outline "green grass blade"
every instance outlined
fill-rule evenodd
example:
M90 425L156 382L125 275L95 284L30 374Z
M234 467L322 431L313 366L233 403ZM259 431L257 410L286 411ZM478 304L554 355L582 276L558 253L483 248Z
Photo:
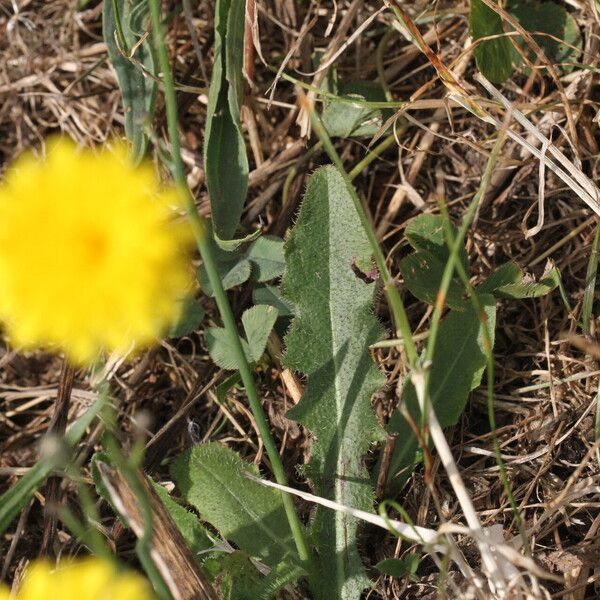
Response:
M44 482L54 469L61 465L65 456L63 452L58 451L43 457L13 486L0 497L0 534L4 532L19 512L33 496L35 492ZM107 393L102 391L93 405L69 428L64 440L67 448L73 447L83 436L86 430L105 404L107 397Z

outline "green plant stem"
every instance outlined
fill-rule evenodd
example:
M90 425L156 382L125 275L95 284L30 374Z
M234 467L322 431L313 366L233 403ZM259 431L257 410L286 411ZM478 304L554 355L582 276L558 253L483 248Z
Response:
M387 149L395 143L397 134L403 133L407 127L407 121L403 120L399 130L389 135L369 152L367 154L348 174L348 178L352 181L368 166L376 159Z
M276 481L282 485L287 485L287 479L277 447L271 435L266 417L259 399L253 376L242 346L232 310L217 270L216 263L210 243L211 233L207 220L198 213L194 200L187 185L180 149L177 113L176 97L164 35L160 19L159 0L148 0L151 14L154 41L162 73L166 107L168 131L172 149L172 170L174 179L185 195L186 211L194 233L197 245L206 268L207 273L224 326L230 336L234 354L258 430L270 461ZM302 526L290 495L282 494L283 503L299 556L305 562L310 563L310 554Z
M464 244L464 239L481 200L488 188L495 165L505 139L505 132L501 131L492 150L482 177L481 183L466 212L455 238L449 226L449 216L444 205L440 202L440 209L448 224L446 231L450 253L442 278L429 332L428 342L425 355L427 360L432 360L445 298L455 268L467 290L473 307L484 323L483 332L487 371L487 399L488 419L492 433L495 457L500 471L502 484L512 509L515 521L527 549L527 542L518 510L509 482L496 433L495 414L493 404L494 380L494 366L492 342L489 330L485 322L485 313L481 302L469 280L468 275L459 259L459 250ZM425 374L425 398L429 398L429 374Z
M326 152L343 177L368 239L383 283L384 290L394 322L397 337L402 337L409 364L412 368L417 362L418 355L404 306L402 300L387 266L385 259L370 221L352 183L350 176L346 173L342 161L320 119L313 107L306 101L305 97L301 95L303 107L309 114L313 130L319 138Z
M600 222L596 226L596 233L592 245L586 275L584 296L581 313L582 315L582 332L587 335L591 333L592 314L594 298L594 294L596 287L597 274L600 257Z
M468 208L463 218L461 225L450 250L450 255L445 267L440 284L429 331L430 332L425 353L425 360L432 360L437 339L438 330L443 310L445 306L445 299L454 272L459 262L459 251L463 244L467 231L475 216L480 201L487 189L496 163L506 135L501 131L491 153L485 168L481 183ZM428 397L428 375L426 375L425 396Z

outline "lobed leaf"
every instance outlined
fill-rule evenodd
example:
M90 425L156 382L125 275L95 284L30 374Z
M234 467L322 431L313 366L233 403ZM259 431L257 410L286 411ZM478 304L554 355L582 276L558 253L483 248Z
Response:
M287 350L284 360L286 366L303 372L309 377L302 401L287 414L310 429L314 436L309 474L317 494L358 509L373 510L373 493L362 457L367 451L370 443L382 437L382 431L371 409L370 397L385 381L369 356L369 346L381 337L382 329L371 311L377 287L358 278L351 267L356 263L370 265L371 248L343 178L335 168L325 167L316 171L310 179L297 222L285 246L286 270L282 284L282 295L294 304L295 316L286 339ZM358 600L364 588L369 585L356 546L357 520L351 516L318 507L311 532L319 557L318 563L322 573L322 585L317 595L324 599Z

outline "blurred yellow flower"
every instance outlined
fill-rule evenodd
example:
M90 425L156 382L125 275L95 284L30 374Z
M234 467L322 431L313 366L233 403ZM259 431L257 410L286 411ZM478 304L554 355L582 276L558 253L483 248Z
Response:
M176 189L163 189L151 164L134 167L123 145L99 150L79 150L70 142L60 139L49 144L47 158L41 161L30 154L20 157L8 172L0 189L0 319L12 344L22 348L55 346L64 351L72 362L82 365L94 361L101 351L125 352L154 343L177 316L190 279L185 249L183 227L173 225L173 206L181 203Z
M46 561L36 561L30 565L16 594L11 596L6 588L0 587L0 600L151 600L155 597L145 579L136 573L118 571L112 563L96 558L86 558L61 564L54 571Z

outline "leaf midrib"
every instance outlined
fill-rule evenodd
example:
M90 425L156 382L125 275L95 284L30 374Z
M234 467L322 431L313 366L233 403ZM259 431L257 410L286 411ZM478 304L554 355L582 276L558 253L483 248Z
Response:
M269 538L278 546L285 551L283 556L291 556L295 562L298 562L294 550L291 546L284 544L279 536L268 527L265 524L263 520L248 507L246 505L237 494L234 493L234 488L221 479L210 467L211 466L204 465L204 470L224 489L228 492L228 493L250 517L255 524L266 533ZM249 486L253 483L248 480L245 484Z

